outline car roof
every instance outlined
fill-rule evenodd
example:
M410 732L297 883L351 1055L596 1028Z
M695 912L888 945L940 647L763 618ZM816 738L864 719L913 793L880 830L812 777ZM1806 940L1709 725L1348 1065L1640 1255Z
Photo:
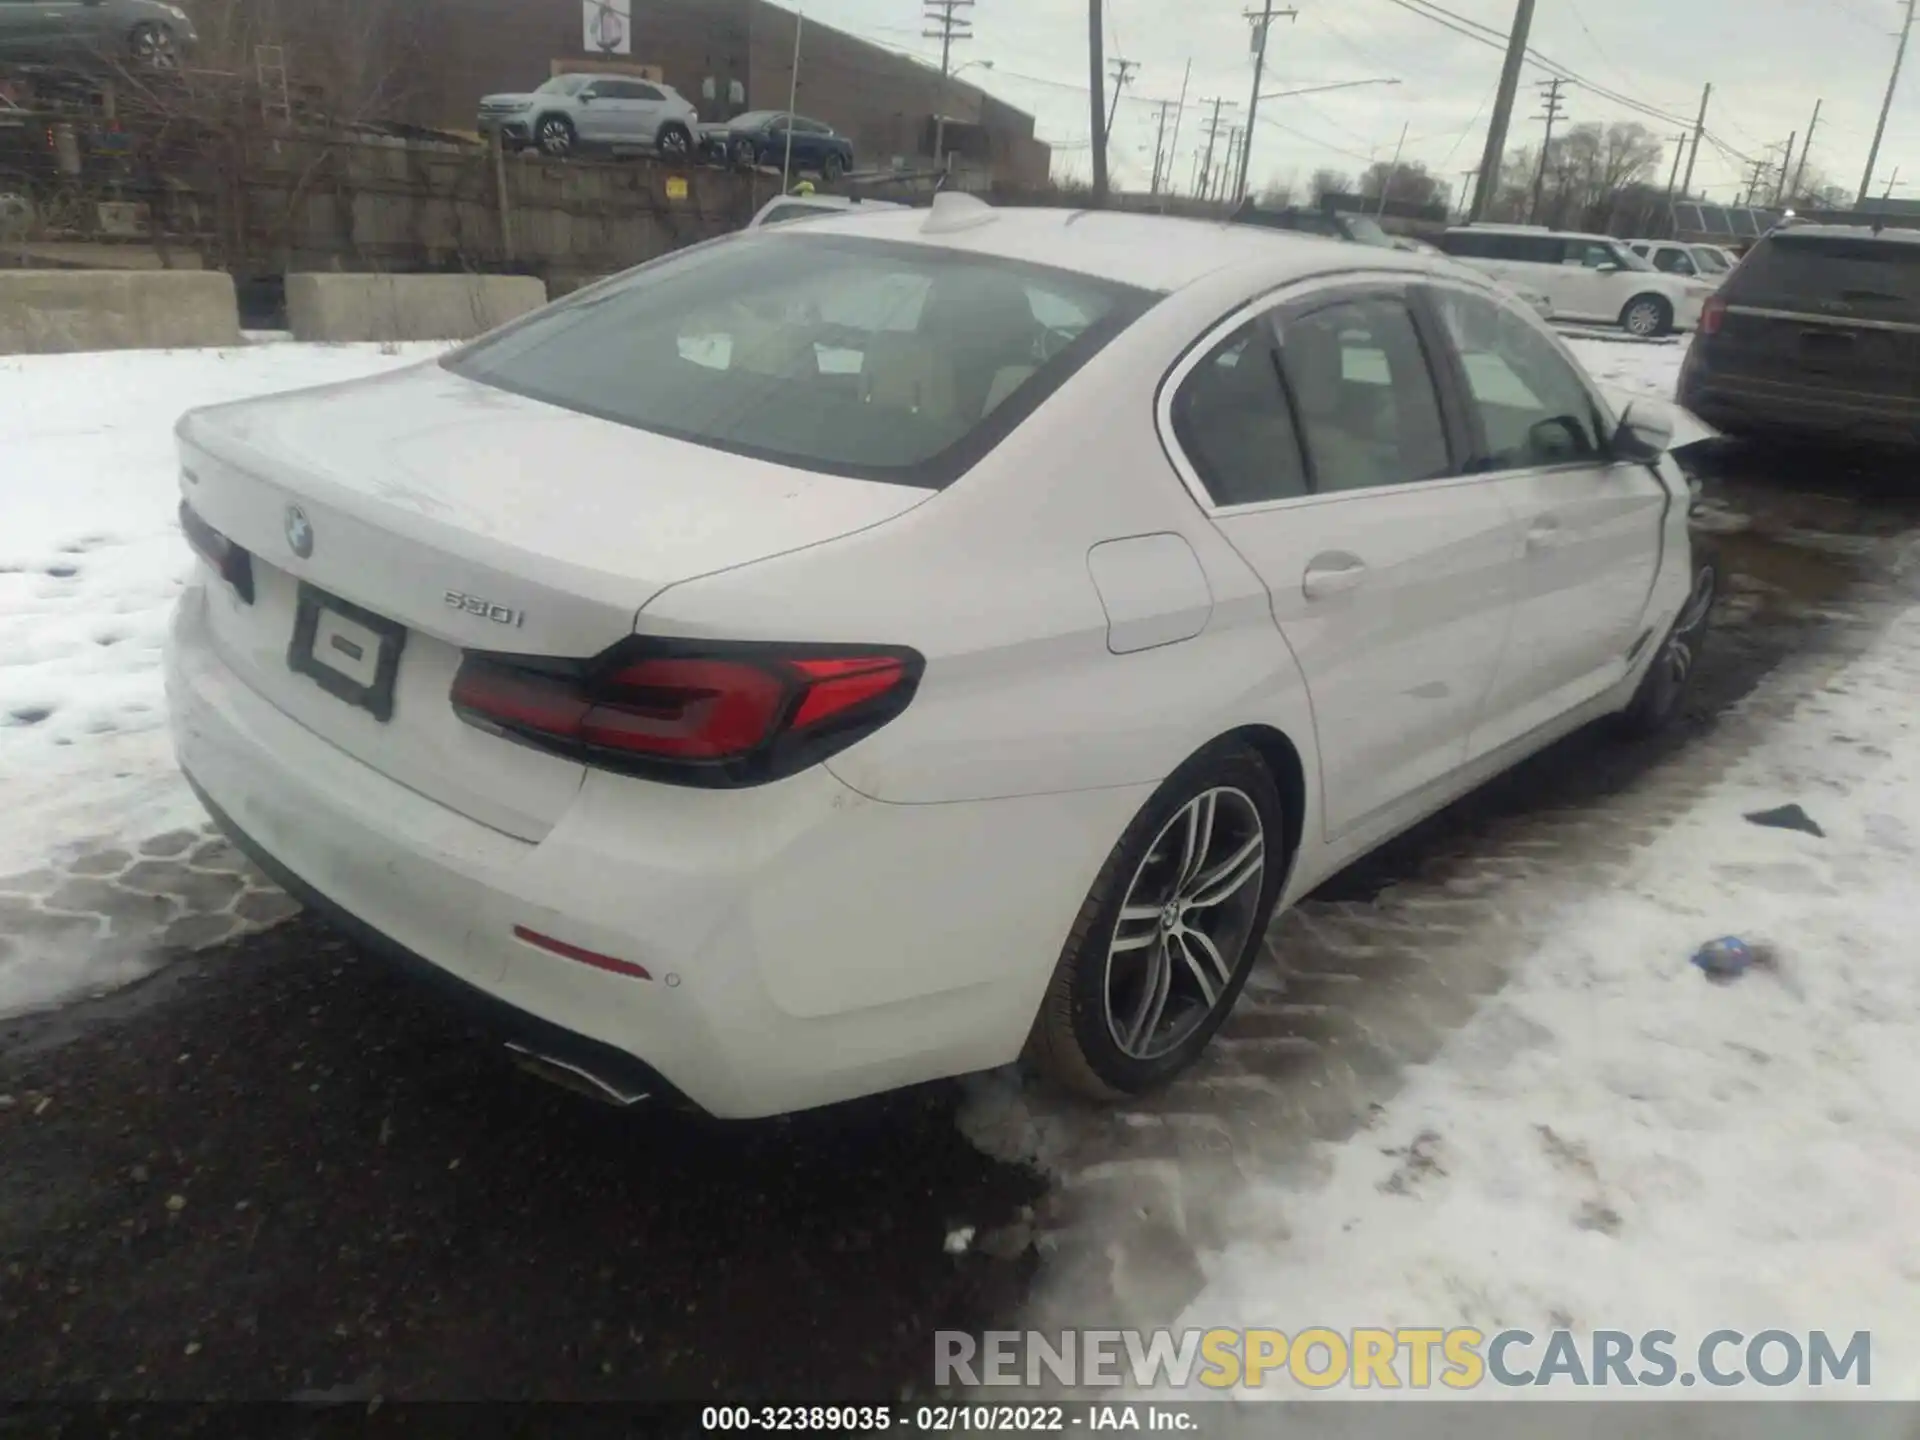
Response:
M1486 223L1448 226L1448 233L1484 233L1526 235L1544 235L1585 240L1611 241L1617 243L1629 243L1602 233L1555 229L1546 226Z
M1869 224L1797 223L1770 231L1768 235L1785 234L1797 237L1873 239L1906 244L1920 244L1920 230L1906 229L1890 226L1876 227Z
M942 207L847 213L807 222L805 235L843 234L920 243L1069 270L1160 292L1177 291L1209 274L1231 266L1294 256L1301 276L1336 268L1397 269L1431 273L1436 262L1418 253L1379 247L1358 247L1345 240L1262 226L1109 211L1014 207L993 210L977 202L949 225L932 226Z

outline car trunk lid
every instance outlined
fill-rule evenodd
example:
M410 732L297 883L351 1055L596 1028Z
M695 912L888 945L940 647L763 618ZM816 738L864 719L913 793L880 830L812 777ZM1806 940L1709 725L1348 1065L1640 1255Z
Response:
M914 507L932 491L793 470L584 416L486 386L430 364L380 378L191 412L179 425L183 496L198 517L251 554L254 600L248 605L230 585L213 586L210 623L215 645L240 678L302 724L396 781L506 833L537 840L556 822L579 787L583 767L462 724L449 703L452 680L465 650L574 658L593 656L633 632L636 613L667 585L863 530Z

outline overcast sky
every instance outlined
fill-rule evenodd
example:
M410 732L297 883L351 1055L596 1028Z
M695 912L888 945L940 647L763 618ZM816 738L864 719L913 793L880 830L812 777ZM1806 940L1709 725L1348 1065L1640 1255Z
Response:
M1850 190L1858 185L1893 56L1902 6L1896 0L1537 0L1532 47L1589 82L1691 122L1707 81L1714 87L1706 129L1728 150L1702 143L1693 188L1721 200L1744 192L1744 156L1780 155L1791 131L1804 133L1817 100L1824 100L1810 163ZM1501 55L1389 0L1275 0L1299 9L1296 21L1275 23L1262 93L1358 79L1393 78L1400 82L1262 102L1251 171L1256 185L1292 179L1302 188L1318 167L1358 172L1372 159L1390 159L1405 125L1405 159L1421 161L1460 191L1462 172L1478 165ZM1158 100L1177 100L1188 60L1193 74L1173 174L1188 188L1213 97L1228 99L1221 126L1245 116L1252 78L1248 0L1106 0L1106 50L1141 66L1123 97L1110 152L1116 184L1144 189L1152 168ZM1036 115L1039 136L1056 146L1056 174L1090 174L1085 0L978 0L971 13L976 39L957 47L958 63L975 62L963 78ZM891 47L938 60L938 43L924 39L917 0L804 0L805 15ZM1876 194L1900 168L1897 194L1920 197L1920 49L1916 49L1896 100L1876 172ZM1658 133L1686 127L1644 117L1576 83L1564 92L1567 122L1643 119ZM1508 145L1538 138L1540 66L1528 64ZM1447 11L1505 32L1512 20L1513 0L1438 0Z

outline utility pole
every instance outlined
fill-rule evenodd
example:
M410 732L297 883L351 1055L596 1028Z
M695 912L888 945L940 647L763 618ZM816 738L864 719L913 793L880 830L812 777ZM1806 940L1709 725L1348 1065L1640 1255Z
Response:
M1254 24L1253 48L1255 57L1253 81L1244 140L1239 156L1237 180L1234 187L1236 199L1243 198L1248 191L1251 150L1271 24L1277 18L1296 19L1298 11L1291 8L1276 12L1272 0L1263 0L1263 8L1260 12L1246 11L1244 16Z
M1164 152L1164 146L1168 113L1174 103L1169 101L1160 101L1159 106L1159 115L1157 127L1154 161L1149 195L1155 196L1159 194Z
M1907 0L1904 19L1885 95L1876 126L1856 204L1864 203L1870 189L1884 133L1899 79L1905 52L1915 16L1916 0Z
M1212 114L1207 125L1207 142L1199 173L1200 194L1203 198L1210 192L1213 175L1213 157L1216 141L1220 131L1221 112L1223 108L1237 107L1236 103L1216 97L1210 101L1202 100L1202 104L1212 104Z
M1101 209L1107 203L1109 190L1103 89L1105 78L1102 0L1089 0L1089 32L1090 124L1092 151L1092 206Z
M923 32L924 38L941 40L941 81L934 147L935 169L945 168L944 129L950 101L951 52L953 41L973 39L969 11L976 0L923 0L923 16L929 28Z
M1705 119L1713 87L1711 83L1707 83L1704 88L1700 109L1693 132L1690 152L1681 189L1683 195L1691 193L1691 186L1704 126Z
M1462 206L1461 213L1463 220L1470 214L1473 182L1478 173L1478 167L1461 172L1463 183L1461 192L1462 198Z
M1185 68L1179 100L1175 112L1173 133L1167 156L1167 170L1168 188L1171 193L1175 188L1172 169L1177 150L1191 74L1192 62L1190 57Z
M1774 192L1774 204L1778 206L1783 205L1787 187L1787 182L1792 163L1795 142L1798 137L1798 132L1791 132L1783 158L1779 180Z
M1470 222L1480 221L1497 191L1504 148L1533 15L1535 0L1517 0L1517 8L1502 69L1475 192L1469 215Z
M1564 80L1556 77L1538 87L1544 92L1543 102L1545 114L1533 118L1545 121L1545 132L1528 212L1528 224L1536 223L1555 121L1563 114L1561 91Z
M1242 128L1236 125L1229 129L1226 145L1221 157L1213 190L1215 194L1230 201L1235 198L1231 191L1231 183L1237 162Z
M1786 198L1790 202L1801 194L1801 186L1813 137L1818 125L1823 101L1818 99L1801 150L1799 164L1795 172L1793 181Z
M1882 199L1890 199L1897 184L1900 167L1896 165L1893 169Z
M1772 164L1764 155L1750 162L1744 204L1750 208L1754 205L1758 190Z
M1123 91L1129 83L1132 74L1140 68L1137 62L1117 58L1110 62L1113 70L1114 90L1102 137L1103 147L1110 151L1111 135L1117 116L1117 112Z
M1666 138L1675 146L1675 151L1665 198L1665 204L1668 209L1667 221L1671 223L1671 207L1675 193L1681 161L1685 153L1688 134L1684 131Z
M1379 203L1376 214L1380 216L1384 216L1392 184L1397 178L1402 153L1409 126L1403 122L1403 127L1388 171L1382 183Z

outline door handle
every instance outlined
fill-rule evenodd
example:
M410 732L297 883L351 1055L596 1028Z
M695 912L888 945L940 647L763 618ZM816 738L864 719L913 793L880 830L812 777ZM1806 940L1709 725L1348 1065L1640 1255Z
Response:
M1530 553L1554 547L1559 542L1559 527L1557 521L1551 518L1543 518L1536 521L1526 534L1526 548Z
M1317 557L1310 562L1303 576L1302 591L1304 598L1310 601L1317 600L1352 591L1362 584L1367 574L1366 564L1350 554L1337 553Z

